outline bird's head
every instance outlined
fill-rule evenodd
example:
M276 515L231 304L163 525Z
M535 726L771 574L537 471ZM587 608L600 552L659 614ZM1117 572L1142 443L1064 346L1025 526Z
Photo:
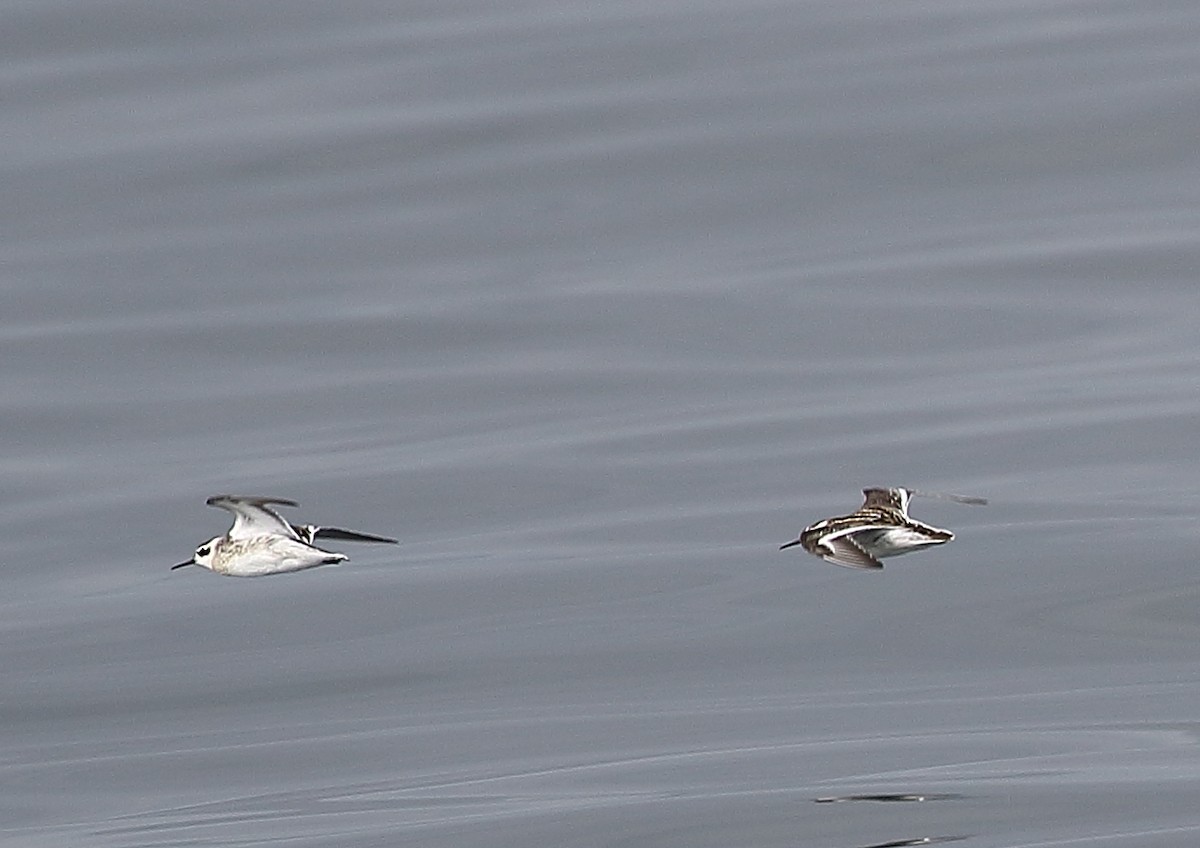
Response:
M203 567L211 570L216 550L216 544L222 538L218 536L211 539L197 548L192 559L172 566L172 570L192 565Z

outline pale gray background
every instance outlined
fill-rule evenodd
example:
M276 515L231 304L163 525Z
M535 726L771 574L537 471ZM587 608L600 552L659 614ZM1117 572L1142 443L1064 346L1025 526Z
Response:
M0 4L0 842L20 846L661 846L665 848L848 848L923 837L966 837L963 846L1063 845L1189 846L1200 840L1200 528L1200 141L1200 6L1193 2L907 2L114 2L44 1ZM167 568L228 523L203 500L221 491L296 498L296 517L401 537L397 549L346 545L347 566L255 582ZM777 546L810 521L853 509L868 484L898 484L989 496L988 509L917 500L914 515L959 533L954 544L859 574ZM922 804L813 804L817 796L883 792L948 793Z

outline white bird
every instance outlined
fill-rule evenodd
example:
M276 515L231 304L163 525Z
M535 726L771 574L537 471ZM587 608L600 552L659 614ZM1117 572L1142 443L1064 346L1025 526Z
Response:
M196 565L226 576L251 577L303 570L324 565L336 564L349 559L345 554L323 550L315 546L315 540L321 538L366 542L397 544L395 539L316 525L292 525L282 518L270 505L297 507L297 502L279 498L218 495L209 498L205 503L234 513L234 524L226 534L211 539L197 548L192 559L172 566L172 570L192 565Z

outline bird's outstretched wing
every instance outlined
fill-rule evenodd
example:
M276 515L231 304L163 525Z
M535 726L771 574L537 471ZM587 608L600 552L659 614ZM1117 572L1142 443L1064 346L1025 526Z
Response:
M825 535L819 539L812 552L820 556L826 561L844 567L875 570L882 569L884 565L855 540L855 534L861 532L870 532L881 528L866 526L851 530L845 530Z
M270 505L276 505L294 507L298 506L297 502L281 498L217 495L207 499L207 505L227 510L235 515L234 523L227 536L231 539L243 539L269 535L280 535L294 539L300 539L290 524L281 517Z
M863 488L864 502L860 510L879 509L897 510L901 513L906 515L911 494L910 490L900 487L891 488Z
M337 528L306 524L304 525L291 525L292 529L301 540L309 544L315 544L315 540L320 539L372 543L399 544L396 539Z

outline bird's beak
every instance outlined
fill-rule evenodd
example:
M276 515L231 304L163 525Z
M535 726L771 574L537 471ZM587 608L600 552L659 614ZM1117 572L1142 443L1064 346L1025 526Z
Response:
M172 566L170 570L175 570L184 567L194 565L194 560L190 560Z
M782 550L792 547L801 543L801 539L798 538L790 542L783 544L779 549Z

